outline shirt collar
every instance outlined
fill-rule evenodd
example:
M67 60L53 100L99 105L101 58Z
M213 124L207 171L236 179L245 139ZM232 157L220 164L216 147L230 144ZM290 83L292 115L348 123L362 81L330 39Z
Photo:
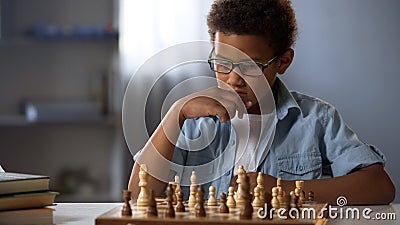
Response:
M289 111L289 109L293 108L296 109L302 114L300 107L293 96L283 82L278 78L277 78L275 82L273 90L275 98L276 104L277 118L280 120L284 119L287 115Z

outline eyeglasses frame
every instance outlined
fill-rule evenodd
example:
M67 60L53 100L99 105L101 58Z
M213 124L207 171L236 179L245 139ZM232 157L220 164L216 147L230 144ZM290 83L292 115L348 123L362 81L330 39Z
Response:
M215 48L216 47L213 47L209 55L208 59L208 63L210 67L211 70L218 73L227 74L231 73L234 68L239 67L239 69L240 69L239 65L243 62L237 62L237 63L230 61L232 60L216 58L212 58L212 53L214 52ZM223 60L231 63L232 65L232 67L229 72L219 72L214 70L212 64L211 65L211 60ZM243 75L250 76L259 76L263 75L265 69L266 69L272 64L280 57L276 56L275 56L266 63L264 64L260 62L254 61L254 63L258 65L261 70L262 74L258 75L251 75L245 74ZM261 69L260 67L261 65Z

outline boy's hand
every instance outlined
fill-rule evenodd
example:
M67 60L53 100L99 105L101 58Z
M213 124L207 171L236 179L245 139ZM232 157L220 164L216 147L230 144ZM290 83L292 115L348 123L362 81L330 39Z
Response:
M246 107L240 97L234 92L225 90L218 88L214 87L203 91L190 95L179 100L182 106L180 110L180 119L183 120L207 116L218 116L221 122L225 122L230 120L236 115L236 111L238 111L238 117L241 118L246 111L246 108L249 108L253 103L246 103Z

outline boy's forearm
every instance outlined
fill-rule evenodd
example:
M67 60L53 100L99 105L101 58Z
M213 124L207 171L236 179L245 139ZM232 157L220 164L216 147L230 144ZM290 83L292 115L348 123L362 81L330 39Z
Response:
M388 204L393 201L395 193L394 185L381 164L374 164L344 176L339 177L315 180L308 180L304 181L304 190L307 195L309 191L313 191L317 202L325 203L336 204L337 198L340 196L346 197L348 205L359 205L382 204ZM294 181L282 181L282 185L285 190L294 190L295 186Z
M344 176L324 179L310 180L305 180L303 189L307 196L309 191L314 191L315 201L322 203L336 204L337 199L340 195L346 197L348 205L360 205L383 204L388 204L394 200L395 194L395 188L393 183L381 164L374 164ZM264 188L267 193L271 194L271 189L276 186L276 182L277 178L266 174L264 174ZM282 180L281 184L284 191L288 194L295 189L295 180ZM257 184L257 173L253 172L249 172L251 191ZM237 188L236 179L238 177L234 177L231 182L231 185Z

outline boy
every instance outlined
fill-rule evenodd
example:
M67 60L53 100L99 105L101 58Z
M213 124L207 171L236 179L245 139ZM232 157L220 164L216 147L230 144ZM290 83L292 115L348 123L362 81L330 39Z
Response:
M212 90L208 97L183 98L174 104L140 153L135 156L136 162L134 166L128 188L133 191L133 198L137 197L139 190L138 183L139 161L151 163L151 159L146 161L146 153L154 149L166 159L185 166L195 166L212 161L213 151L222 154L221 148L231 145L238 150L235 142L229 142L230 134L236 130L229 125L235 120L236 111L241 119L243 112L250 121L250 140L260 134L260 128L254 134L251 120L257 121L263 116L260 99L256 95L257 90L253 90L247 80L265 78L271 88L275 102L277 123L274 139L272 145L254 145L257 151L265 152L266 157L260 159L254 167L248 166L251 188L255 187L257 172L262 172L265 180L265 189L268 193L276 183L277 176L282 178L283 189L289 191L294 189L294 180L304 180L305 191L313 190L317 201L335 204L338 196L345 196L350 204L358 205L373 204L387 204L393 201L395 193L393 183L383 167L385 158L379 150L362 142L344 122L333 106L321 100L295 92L289 92L277 75L284 74L294 58L293 45L296 37L297 27L294 13L289 0L215 0L207 19L211 40L239 49L255 61L262 74L251 73L245 66L246 62L224 56L216 45L209 58L210 67L215 73L219 84L228 86L232 90ZM199 129L203 132L217 132L210 145L198 151L184 151L174 143L181 143L182 136L193 139L197 137ZM217 187L217 193L226 192L230 183L234 184L236 180L234 176L237 163L227 173L217 177L205 186L212 185ZM148 186L160 194L164 189L166 184L150 176ZM235 162L246 163L246 157L237 158L237 153L233 157ZM245 156L256 150L246 147L241 154ZM184 135L179 136L179 127ZM241 103L245 106L245 111L240 107Z

